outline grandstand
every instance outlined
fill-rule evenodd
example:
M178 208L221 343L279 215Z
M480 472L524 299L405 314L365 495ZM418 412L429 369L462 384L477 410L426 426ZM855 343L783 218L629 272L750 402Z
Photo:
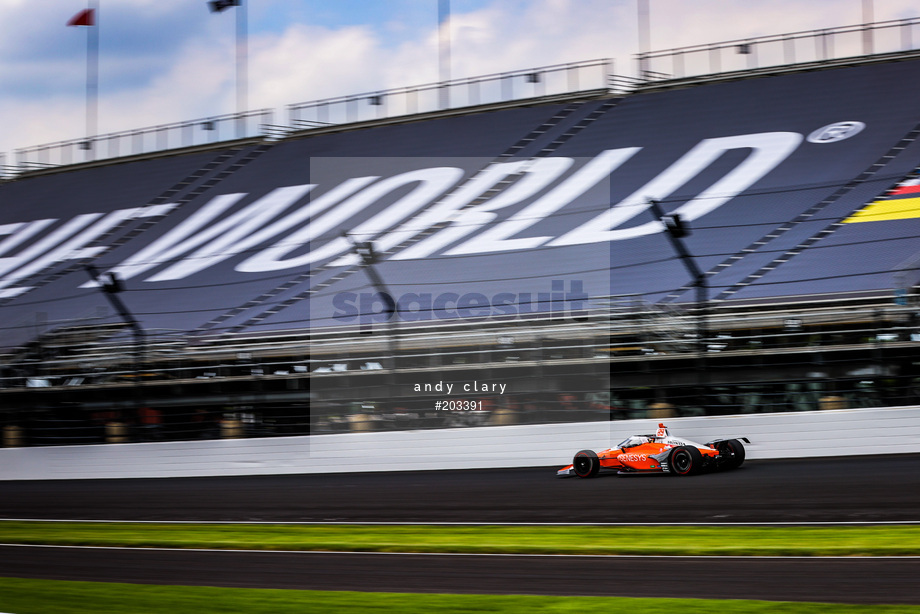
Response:
M612 76L607 60L540 69L290 106L288 126L267 125L266 111L137 132L143 135L181 135L235 121L240 139L169 144L123 152L122 135L109 135L75 162L76 141L23 150L0 186L0 311L3 315L0 397L7 445L321 433L342 431L804 410L917 403L917 224L920 115L915 105L920 52L907 48L868 55L781 61L738 69L687 70L694 49L640 56L640 79ZM679 242L702 275L694 281L650 200L690 230ZM826 31L710 46L750 57L751 48L827 36ZM436 400L476 402L478 412L435 412ZM431 110L423 101L450 87L454 108ZM102 287L87 274L88 264L114 276ZM127 318L109 305L116 296L128 307ZM457 386L452 395L437 394L437 384ZM658 70L663 57L681 70Z

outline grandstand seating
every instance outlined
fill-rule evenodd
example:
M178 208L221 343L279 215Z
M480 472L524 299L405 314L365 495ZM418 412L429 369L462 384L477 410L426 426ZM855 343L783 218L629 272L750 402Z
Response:
M461 169L431 190L416 215L431 209L490 165L532 156L574 158L573 167L535 192L543 194L608 149L635 148L605 181L531 225L523 221L519 235L559 238L628 197L640 200L618 231L653 221L640 199L656 196L669 211L700 195L700 204L725 196L706 192L750 156L744 137L723 154L665 189L650 183L703 140L766 133L792 133L791 152L780 152L774 166L726 203L692 221L688 246L709 273L714 297L738 299L855 291L890 292L892 268L914 254L911 232L903 221L837 225L915 168L917 146L910 76L917 59L757 78L627 96L618 104L598 100L511 109L290 138L252 153L253 147L202 152L28 176L0 185L4 224L55 218L63 222L75 216L168 202L182 204L131 235L129 221L107 234L96 263L109 266L121 263L220 195L245 194L226 213L236 212L278 188L315 182L314 200L347 179L372 175L382 177L440 166ZM549 292L551 279L580 280L591 296L641 294L648 300L689 301L687 278L659 231L622 239L558 246L537 242L534 248L452 255L443 254L456 240L420 259L384 258L381 274L397 295L440 288L462 294ZM246 257L285 235L281 233L185 278L168 281L145 281L168 262L131 279L128 288L147 328L193 331L216 317L220 323L205 329L263 330L335 325L333 300L339 293L367 290L368 282L362 274L339 276L328 285L330 257L304 275L305 266L242 274L233 270ZM61 274L74 261L56 263L12 284L38 287L3 302L6 344L27 342L34 312L46 312L48 321L64 321L91 311L102 298L85 288L82 270ZM354 216L345 215L308 243L313 251L371 218L392 202L397 188ZM862 121L867 128L850 139L816 144L803 139L816 129L842 121ZM495 210L496 222L504 221L536 197ZM446 220L434 228L416 228L415 241L443 231ZM886 250L859 249L866 240L886 240ZM228 172L221 169L249 151L252 159ZM291 307L260 318L261 312L286 300ZM288 205L284 214L307 202L306 196ZM311 297L309 318L298 299ZM322 291L304 295L306 288L322 283ZM465 205L474 210L484 199ZM171 263L191 254L173 255ZM844 256L852 248L860 257ZM235 317L219 319L232 309Z
M762 347L751 330L784 327L771 305L804 310L822 300L893 300L898 289L894 274L918 256L916 212L910 205L895 219L853 216L915 171L920 150L917 71L920 55L907 53L896 60L708 83L640 89L625 96L605 96L485 111L305 132L276 141L251 140L137 159L42 170L0 184L0 297L0 344L9 362L49 359L33 348L89 321L103 329L78 352L64 349L51 356L60 372L90 378L88 366L125 376L128 360L118 356L117 316L97 317L107 302L82 269L88 262L126 278L124 300L151 336L150 369L183 380L202 378L218 363L228 377L250 379L266 372L239 357L256 351L271 372L333 371L339 352L374 372L389 352L381 338L361 335L385 326L385 315L374 285L341 233L376 242L381 256L376 268L394 297L401 300L402 359L414 368L462 368L477 363L578 365L597 376L612 358L647 359L697 351L686 310L695 300L691 281L646 204L649 197L682 216L692 230L685 243L705 273L726 342L712 346L724 352ZM858 319L834 315L846 342L869 335ZM516 341L486 346L482 339L513 331ZM749 331L732 320L742 309L754 312ZM635 308L622 318L615 304L625 296ZM594 394L599 375L580 392Z

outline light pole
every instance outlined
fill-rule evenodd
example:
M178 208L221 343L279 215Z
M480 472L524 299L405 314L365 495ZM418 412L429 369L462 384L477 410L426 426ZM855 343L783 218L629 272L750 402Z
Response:
M110 303L114 307L121 317L132 329L135 339L134 370L134 383L133 390L136 406L136 411L140 413L143 403L141 384L143 366L146 355L146 334L140 324L117 295L124 290L124 281L113 272L108 273L100 278L97 268L90 263L84 267L91 279L97 283Z
M359 242L343 231L343 236L352 244L354 251L360 258L370 280L386 305L386 311L382 312L387 314L387 321L389 330L390 376L390 383L394 382L397 369L397 347L396 343L398 307L392 295L374 267L378 258L372 242Z
M698 314L697 325L698 347L700 353L704 356L708 350L707 343L708 334L707 329L706 310L708 303L708 287L706 276L699 268L682 239L690 234L690 229L686 226L678 213L664 214L657 200L649 200L649 205L657 219L665 225L666 235L689 273L693 279L693 284L696 288L696 310Z
M117 295L124 290L124 284L122 279L118 277L116 273L107 273L104 277L100 277L97 269L92 265L85 265L85 269L93 281L99 285L106 297L124 321L131 327L134 334L136 348L134 364L135 362L136 379L139 381L146 349L146 334L136 319Z
M709 292L706 274L700 270L682 239L690 234L690 229L686 226L678 213L664 214L657 200L649 199L648 203L656 219L662 222L665 227L665 233L691 277L696 290L697 334L698 364L699 373L698 381L702 399L705 399L706 377L708 346L708 325L707 321L708 299ZM705 410L706 404L704 400L703 405Z

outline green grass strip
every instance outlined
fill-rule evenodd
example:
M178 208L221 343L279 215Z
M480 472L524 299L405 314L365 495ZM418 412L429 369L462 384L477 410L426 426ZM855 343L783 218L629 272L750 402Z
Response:
M604 527L600 526L483 526L363 525L260 525L104 523L57 523L2 521L0 525L0 543L99 546L318 551L493 553L552 554L613 554L787 556L891 556L920 555L920 526L911 525L808 527L719 526L715 527L659 526Z
M594 612L627 612L631 614L711 614L716 611L737 614L854 614L864 612L876 614L920 614L920 606L871 606L738 600L669 599L603 597L577 597L379 593L165 586L0 578L0 609L17 614L84 614L88 612L113 612L139 614L184 614L219 613L275 614L289 612L305 613L322 612L374 614L424 612L451 614L489 612L541 614L556 614Z

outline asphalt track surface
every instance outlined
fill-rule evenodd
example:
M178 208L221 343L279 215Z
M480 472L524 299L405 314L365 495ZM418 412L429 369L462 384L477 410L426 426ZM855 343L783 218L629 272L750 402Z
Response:
M300 522L496 522L776 523L846 522L851 523L920 522L920 454L811 460L752 461L737 471L680 478L668 476L602 476L594 480L556 479L555 468L177 479L0 482L0 518ZM141 583L335 590L727 598L854 603L920 603L920 558L579 557L190 551L0 546L0 576Z
M0 575L5 576L172 585L203 585L229 587L433 593L525 594L782 600L839 603L920 604L920 589L916 588L920 559L831 559L635 557L596 557L405 555L397 554L116 550L0 547Z
M920 521L920 455L883 456L746 462L739 470L687 477L664 475L602 475L592 480L554 477L557 467L485 470L167 479L0 482L0 518L201 521L455 522L466 523L522 522L654 523L709 522L861 522Z

